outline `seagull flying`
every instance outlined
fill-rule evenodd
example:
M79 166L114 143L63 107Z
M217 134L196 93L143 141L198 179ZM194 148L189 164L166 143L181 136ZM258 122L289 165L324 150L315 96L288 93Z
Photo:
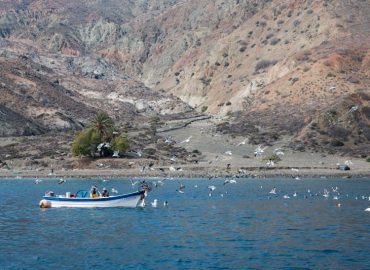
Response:
M62 178L58 181L58 184L62 184L66 182L66 180Z
M181 182L180 185L178 189L177 190L178 192L183 194L184 193L185 185L184 186Z
M244 139L244 140L237 144L237 146L244 145L246 144L247 139Z
M179 143L189 143L191 138L193 137L191 136L189 136L189 137L181 142Z
M34 183L37 184L41 183L42 181L43 180L36 178L38 179L35 179Z

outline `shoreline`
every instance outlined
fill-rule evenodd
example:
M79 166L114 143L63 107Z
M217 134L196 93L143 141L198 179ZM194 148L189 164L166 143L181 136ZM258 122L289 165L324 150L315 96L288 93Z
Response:
M166 178L244 178L264 178L269 177L274 178L278 177L287 178L305 178L309 177L314 178L333 178L337 177L346 178L370 178L370 171L364 170L355 170L343 171L338 169L320 168L314 168L310 169L306 168L294 168L294 172L291 168L266 168L260 167L242 168L243 172L239 174L237 170L225 170L224 168L214 167L210 168L198 167L189 167L179 172L148 171L147 173L141 173L136 169L85 169L63 170L56 170L52 173L45 171L23 170L12 171L8 170L0 170L0 179L7 178L15 179L20 178L149 178L153 177Z

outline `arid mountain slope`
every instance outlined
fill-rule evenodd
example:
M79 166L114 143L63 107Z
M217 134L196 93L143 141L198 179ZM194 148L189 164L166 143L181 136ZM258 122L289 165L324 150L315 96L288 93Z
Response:
M230 132L252 137L251 142L270 142L284 135L306 138L309 125L321 117L322 113L346 101L350 97L367 96L370 84L370 5L369 1L325 0L287 0L281 1L261 0L215 0L197 1L164 0L136 1L107 0L81 1L24 0L18 1L0 0L0 26L2 66L7 75L1 77L9 100L24 106L26 101L13 101L24 95L33 97L30 107L38 110L10 108L11 101L1 102L7 109L35 124L31 130L60 129L77 129L98 108L107 111L122 122L133 117L143 117L147 119L156 115L173 115L191 113L191 105L199 111L231 117L223 126ZM361 124L351 127L363 133L369 131ZM48 104L39 105L43 102L42 95L50 96ZM368 123L366 114L361 114L361 123ZM369 145L366 133L360 143ZM32 72L21 74L27 70L27 65L32 65ZM352 106L360 106L357 99L353 99ZM347 148L351 149L355 140L353 138ZM78 114L74 113L75 108L82 111ZM46 125L46 119L55 126ZM62 105L60 98L69 105ZM190 105L183 104L178 98ZM321 138L326 141L332 138Z

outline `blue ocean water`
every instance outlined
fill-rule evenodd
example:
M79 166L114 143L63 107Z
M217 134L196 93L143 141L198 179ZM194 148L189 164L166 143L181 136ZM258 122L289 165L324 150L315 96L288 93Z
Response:
M32 179L0 179L0 269L281 269L370 269L370 212L364 212L365 208L370 207L370 179L309 179L297 180L276 178L272 179L238 179L236 184L223 185L224 179L207 180L203 179L181 179L165 181L162 187L154 188L146 199L147 207L134 209L117 208L101 209L39 209L38 203L45 191L52 190L58 194L68 191L75 192L81 189L89 189L91 185L116 189L121 193L132 192L132 187L129 179L116 179L105 182L98 180L68 179L66 183L58 186L57 179L45 179L37 186ZM176 191L181 181L186 187L183 195ZM324 188L332 192L327 199L322 196ZM158 198L158 208L152 208L149 203ZM209 197L208 185L217 186ZM273 187L277 187L277 195L268 194ZM334 193L331 188L337 186L340 194ZM162 206L166 199L169 206ZM287 193L291 199L283 198ZM338 201L332 198L338 195Z

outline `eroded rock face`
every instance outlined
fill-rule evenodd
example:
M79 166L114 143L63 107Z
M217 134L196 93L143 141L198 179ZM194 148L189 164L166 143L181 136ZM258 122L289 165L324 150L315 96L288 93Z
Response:
M264 129L280 134L297 134L307 126L316 114L348 95L356 93L360 90L369 91L370 80L369 67L370 38L368 34L370 7L369 1L329 1L319 0L312 2L288 0L280 1L257 1L253 0L227 1L170 0L130 1L115 0L103 1L57 1L45 0L10 1L0 0L0 54L4 72L10 74L0 78L8 100L0 103L10 109L8 104L20 104L28 110L22 110L15 106L11 110L45 130L79 129L97 109L108 111L119 122L125 122L129 119L147 119L156 115L163 116L193 113L192 108L214 114L235 116L234 122L248 127L262 125ZM237 128L239 133L250 129Z

